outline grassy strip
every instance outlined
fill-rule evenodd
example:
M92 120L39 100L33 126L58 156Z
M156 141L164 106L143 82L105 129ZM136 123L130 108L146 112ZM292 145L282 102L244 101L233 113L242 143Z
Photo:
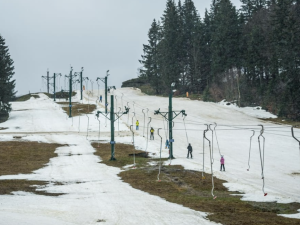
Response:
M0 195L7 195L12 193L13 192L20 191L29 192L41 195L50 196L59 196L63 194L61 193L51 193L43 191L38 191L37 188L41 188L46 186L49 183L44 181L28 180L0 180Z
M39 169L45 166L45 164L49 162L49 159L58 156L54 152L56 148L63 145L55 144L42 143L34 142L11 141L7 142L0 142L0 175L26 174L30 173L35 170ZM39 194L54 196L62 195L58 193L48 193L41 191L37 191L36 189L47 184L47 182L41 181L19 180L0 180L0 194L8 194L14 191L27 191Z
M55 95L57 99L64 99L68 100L69 96L69 92L64 92L60 91L62 92L56 92L56 95ZM54 94L47 93L43 93L50 98L54 98ZM73 91L72 93L72 97L74 97L76 94L77 93Z
M214 178L214 186L215 184L214 195L218 197L213 200L211 193L212 184L211 183L211 174L204 174L205 179L202 179L202 173L196 171L184 170L182 166L163 166L161 171L160 182L157 182L158 166L150 166L147 162L152 160L148 158L142 158L136 157L137 169L129 169L122 172L118 175L133 187L149 193L155 195L159 196L171 202L183 205L192 209L210 213L207 218L212 221L224 224L232 224L236 225L245 224L284 224L289 225L296 224L300 224L300 220L281 217L276 215L282 213L296 213L300 207L299 203L286 204L251 202L241 201L239 196L233 195L238 193L230 192L223 185L226 181L220 179ZM99 156L104 160L101 162L107 165L121 168L127 164L133 164L133 159L130 155L134 150L132 145L117 144L115 152L116 161L109 161L110 157L110 144L101 144L99 145L94 143L93 146L96 150L95 154ZM142 151L134 151L138 153Z
M72 103L72 116L78 116L87 114L91 113L96 109L96 105L92 104L86 104ZM69 106L63 106L62 108L68 115L69 111ZM69 105L69 103L67 102L56 102L59 104L65 105Z
M261 120L274 123L276 124L285 125L297 126L300 127L300 122L298 121L293 121L288 119L278 118L267 118L265 119L261 119Z
M28 100L32 97L37 98L39 98L39 95L33 94L28 94L21 96L15 99L14 101L19 102L27 101Z

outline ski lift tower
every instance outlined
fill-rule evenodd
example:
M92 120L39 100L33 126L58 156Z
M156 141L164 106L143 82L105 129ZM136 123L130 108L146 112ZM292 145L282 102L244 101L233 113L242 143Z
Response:
M76 77L78 73L74 73L74 75L72 75L73 67L70 68L70 72L69 76L65 75L65 77L69 78L69 118L73 117L72 116L72 87L73 83L77 82L77 80L73 81L74 80L72 79Z
M154 111L154 114L157 115L159 114L165 118L169 123L169 157L170 159L174 159L173 152L173 143L174 141L172 132L173 124L173 120L178 116L181 114L183 115L181 116L187 116L187 113L186 115L185 110L177 111L173 111L172 108L172 100L173 92L177 91L176 90L172 90L175 86L175 82L171 84L171 88L169 96L169 108L168 112L160 112L160 109Z
M108 88L107 83L107 79L109 75L109 70L107 70L106 75L104 78L101 78L97 77L96 81L101 80L105 85L105 112L107 115L107 105L108 107L107 98L107 92Z
M100 114L104 115L107 119L111 121L111 142L110 140L111 148L111 156L110 161L114 161L116 160L115 155L115 148L114 131L114 122L119 119L122 115L127 114L129 111L129 107L128 109L125 105L125 112L122 112L114 113L114 97L115 96L111 95L111 104L110 113L110 117L108 117L108 113L104 113L98 110L96 115L98 119L99 115ZM116 116L116 120L115 118Z

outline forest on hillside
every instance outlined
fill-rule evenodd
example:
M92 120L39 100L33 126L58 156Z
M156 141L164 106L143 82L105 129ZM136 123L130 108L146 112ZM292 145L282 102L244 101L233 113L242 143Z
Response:
M149 84L156 94L165 94L171 91L171 83L175 82L177 93L182 94L186 92L200 94L205 101L219 101L223 99L234 101L240 106L261 105L266 109L280 116L295 120L300 120L300 0L241 0L242 4L241 9L236 9L229 0L213 0L210 9L207 9L201 18L192 0L177 1L167 0L165 9L162 16L159 20L154 19L148 33L148 43L143 45L143 54L139 61L142 65L139 71L139 78Z

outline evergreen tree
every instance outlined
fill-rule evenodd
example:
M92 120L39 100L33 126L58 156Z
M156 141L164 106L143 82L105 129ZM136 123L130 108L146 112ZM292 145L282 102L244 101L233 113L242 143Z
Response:
M11 110L11 106L9 102L14 96L15 94L14 90L15 86L15 80L11 80L14 74L14 70L13 61L10 57L9 50L7 46L5 45L5 41L1 35L0 36L0 116L8 116L8 114Z
M254 13L255 13L264 7L266 7L267 3L268 3L267 0L241 0L242 4L241 6L241 10L243 14L245 19L248 20L252 17Z
M158 59L159 61L158 48L158 44L160 41L160 27L159 22L157 23L155 19L154 19L151 25L151 27L148 33L148 39L149 37L148 43L147 45L143 45L143 49L144 55L141 56L142 58L143 59L138 61L143 65L143 69L140 70L141 76L147 78L151 85L155 88L156 94L159 94L162 88L162 86L160 80L161 78L159 70L159 64Z
M185 0L183 7L184 32L184 56L185 67L184 74L186 79L189 86L188 90L193 91L191 90L196 90L197 86L197 79L200 78L199 60L198 55L199 57L199 41L196 39L200 38L198 32L201 32L200 25L200 21L199 16L192 0Z
M236 64L238 57L238 50L240 33L239 25L238 14L235 8L229 0L221 0L216 2L212 12L213 18L212 22L213 30L211 34L212 41L211 45L212 59L212 77L214 81L221 81L222 79L221 74L227 70L231 69L237 66Z
M279 69L279 81L281 85L281 96L282 98L280 104L281 106L280 111L281 115L289 116L294 119L300 118L300 105L299 107L300 99L300 67L299 69L300 61L299 53L300 33L299 6L299 1L289 0L278 0L275 10L275 14L273 18L274 32L277 50L278 61Z
M207 10L205 10L205 14L203 22L202 31L200 31L200 36L199 40L201 41L200 44L200 52L201 56L200 57L200 61L201 65L200 66L201 72L201 76L199 81L202 85L202 89L203 89L210 84L211 63L211 50L212 38L211 38L213 30L212 21L212 17ZM199 28L201 29L201 25Z
M161 64L160 70L162 74L162 80L167 90L170 90L170 86L174 81L178 86L179 82L180 74L181 70L180 65L180 41L181 35L180 37L179 22L179 16L178 11L176 5L173 0L168 0L166 6L162 19L162 39L159 45L160 64Z

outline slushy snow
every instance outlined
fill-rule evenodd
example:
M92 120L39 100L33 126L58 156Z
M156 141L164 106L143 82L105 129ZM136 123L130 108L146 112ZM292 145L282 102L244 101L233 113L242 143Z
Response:
M0 176L0 179L23 179L48 181L49 185L39 188L52 193L67 193L58 197L44 196L21 192L0 196L0 224L96 224L101 220L109 224L216 224L207 220L205 212L199 212L176 204L170 203L159 197L132 188L129 184L122 182L118 176L120 169L100 164L101 159L93 154L95 151L90 144L91 141L98 141L100 124L100 141L109 143L110 139L110 122L102 114L97 121L95 115L97 110L104 111L104 103L98 103L98 91L91 94L84 93L84 100L80 101L79 92L72 100L78 102L96 104L97 108L94 113L71 118L61 109L61 105L56 104L44 94L39 94L40 98L32 98L25 102L13 102L10 119L0 126L9 128L0 131L0 141L12 140L15 135L22 136L23 140L65 144L67 145L56 149L57 157L51 159L46 166L30 174ZM175 111L185 110L187 114L186 121L187 137L181 114L174 121L174 160L170 163L182 165L187 169L202 171L203 165L203 131L208 127L204 124L211 124L218 123L216 129L219 147L214 136L213 151L213 170L216 177L229 181L225 185L230 190L244 192L242 200L251 201L276 201L281 203L300 202L299 188L300 180L300 164L299 145L291 136L290 127L263 122L257 118L275 117L271 114L264 111L247 108L239 108L220 103L210 103L199 101L192 101L185 98L173 98L173 107ZM138 131L134 130L135 137L134 142L136 149L149 151L152 157L159 157L160 139L157 133L157 128L163 128L160 132L163 138L163 146L167 135L167 124L161 115L154 115L154 110L168 112L168 98L153 96L148 96L132 88L123 88L113 91L115 98L115 111L120 111L119 107L130 106L130 111L128 115L123 115L120 120L115 122L115 142L132 144L132 138L129 126L138 119L141 127ZM264 197L262 190L261 168L258 144L258 136L261 128L259 124L264 125L265 149L265 164L264 168L265 184L265 191L269 194ZM208 142L205 142L204 163L205 172L210 173ZM193 145L193 160L186 159L188 142ZM250 141L254 129L255 135L252 139L250 170L247 172ZM150 127L155 129L155 140L147 143ZM226 172L220 172L220 154L224 155ZM163 147L162 153L163 158L168 156L168 150ZM211 139L212 132L207 132L207 138ZM300 137L299 129L295 129L295 134ZM54 182L62 182L64 185L54 185ZM298 214L287 216L300 218ZM152 117L148 128L148 117ZM104 96L103 90L99 92Z

